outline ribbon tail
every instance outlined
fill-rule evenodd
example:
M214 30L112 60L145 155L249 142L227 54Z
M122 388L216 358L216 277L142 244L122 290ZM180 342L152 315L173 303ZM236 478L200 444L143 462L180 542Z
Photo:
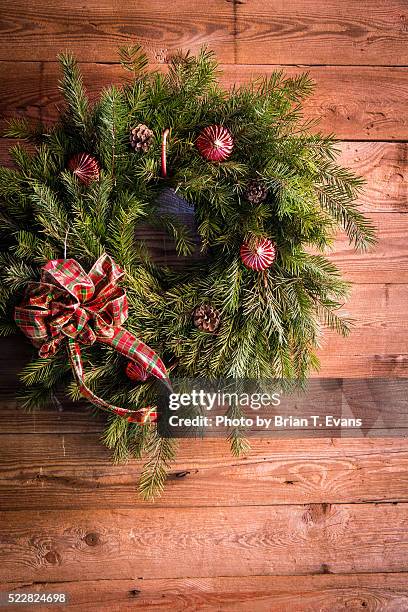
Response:
M102 342L109 345L130 360L142 366L149 373L161 381L171 393L172 389L169 377L165 366L157 353L147 345L135 337L132 333L121 327L115 329L113 337L98 337L98 341Z
M81 395L93 404L108 412L112 412L120 416L125 418L130 422L135 422L140 424L144 424L148 422L155 422L157 419L157 409L151 406L137 410L132 410L118 407L107 402L95 394L86 386L84 378L84 373L80 345L73 338L68 338L68 350L71 363L75 377L80 387Z

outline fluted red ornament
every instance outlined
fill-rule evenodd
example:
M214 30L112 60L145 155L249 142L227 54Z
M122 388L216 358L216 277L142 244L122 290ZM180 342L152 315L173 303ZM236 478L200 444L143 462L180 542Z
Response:
M68 163L68 168L83 184L88 185L92 182L99 179L100 171L100 167L96 158L87 153L80 153L73 156Z
M126 367L126 374L129 379L134 382L143 382L147 380L150 376L146 369L140 365L133 362L129 361Z
M226 160L231 155L234 144L234 140L230 131L226 128L220 125L213 125L203 129L196 141L196 145L201 155L208 161L220 162Z
M242 245L240 249L240 254L242 261L247 268L258 271L263 271L270 267L275 261L277 253L276 245L271 240L264 238L253 243L245 242Z

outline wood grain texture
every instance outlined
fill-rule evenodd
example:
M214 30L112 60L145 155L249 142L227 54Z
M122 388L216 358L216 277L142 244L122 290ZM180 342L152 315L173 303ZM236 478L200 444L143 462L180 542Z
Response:
M322 349L319 354L321 361L321 368L318 374L323 377L353 377L357 378L374 377L408 377L408 354L392 354L388 353L384 354L364 355L342 355L340 359L336 354L331 353L326 349Z
M0 505L3 510L89 509L101 508L144 508L148 505L161 508L199 506L260 506L315 503L339 503L408 502L408 444L406 439L365 439L263 440L251 439L251 451L241 459L233 458L226 440L180 440L177 458L171 467L166 488L162 498L150 504L140 501L136 489L142 463L135 461L118 466L109 463L109 452L100 443L97 433L89 434L52 434L2 435L0 439L2 450L2 472L0 478Z
M204 44L210 45L225 63L234 62L234 21L232 4L221 0L178 0L170 6L165 0L140 0L130 3L125 0L89 0L85 3L74 0L59 0L57 4L51 0L38 0L34 3L18 0L10 4L2 0L1 7L3 25L0 43L0 60L10 60L11 49L15 61L30 60L54 61L57 52L69 48L81 61L116 62L118 47L136 42L143 45L154 61L165 62L169 54L180 48L196 51Z
M18 143L22 145L31 153L35 153L35 147L29 143L25 141L18 141L14 139L6 138L0 138L0 165L8 167L14 167L10 154L10 149Z
M405 100L408 94L408 71L403 68L367 67L322 67L307 68L316 85L315 94L305 103L305 115L309 118L319 118L322 131L335 134L339 139L360 141L365 140L379 141L408 139L408 121L405 110ZM16 71L13 62L0 62L0 78L3 83L3 94L0 100L0 114L3 118L2 127L6 118L18 114L45 121L56 120L57 106L62 101L57 88L59 69L56 63L20 62ZM95 98L102 87L108 84L123 82L123 69L119 65L83 63L82 68L91 97ZM225 65L222 83L226 86L245 83L256 77L269 74L283 66L243 66ZM307 69L299 67L286 67L287 75L295 75Z
M354 0L330 0L323 2L316 0L293 0L289 3L283 3L276 0L252 0L237 3L237 64L265 64L270 63L299 64L404 65L408 64L407 41L408 43L407 6L405 0L391 0L386 3L370 0L359 3Z
M193 572L201 577L275 575L297 575L325 573L405 572L408 568L408 504L354 504L334 505L324 504L235 507L233 511L224 507L182 508L148 508L83 511L59 510L39 511L29 515L24 511L2 512L0 526L0 578L5 581L33 580L48 581L85 579L179 578L191 576Z
M359 200L362 212L408 212L408 143L370 142L341 142L338 146L341 152L339 162L361 176L366 180L366 184ZM16 144L16 140L5 138L0 138L0 165L12 166L9 149ZM34 152L34 147L26 143L22 143L30 152Z
M70 604L62 608L67 611L92 612L96 609L105 612L140 609L171 610L221 610L245 612L249 609L259 612L281 612L286 609L292 612L337 612L365 609L371 612L400 612L408 607L408 597L406 589L408 575L403 573L397 574L388 573L384 574L363 574L298 576L294 579L286 576L265 576L231 577L170 579L95 580L85 581L41 583L11 582L2 588L18 592L68 592Z
M315 93L305 102L304 109L306 117L320 119L319 127L324 132L336 134L337 138L344 140L408 140L408 124L403 99L408 90L408 71L403 68L321 66L323 67L283 67L288 75L295 75L302 71L307 71L316 84ZM256 76L269 74L276 66L228 66L225 71L223 81L226 85L244 83Z
M338 355L357 354L387 354L404 353L408 344L408 323L406 319L406 315L408 300L408 285L391 285L385 284L361 285L357 284L352 287L350 299L340 311L343 315L351 317L354 323L351 334L346 338L339 336L335 331L327 330L323 343L325 353L335 350Z
M6 390L2 391L0 403L0 433L9 433L16 435L27 432L36 433L94 433L96 437L103 429L105 414L101 411L97 416L92 413L92 408L84 403L74 404L68 401L63 401L59 406L51 405L27 413L23 410L16 397L21 386L18 382L12 382Z
M408 282L408 253L406 237L408 226L408 216L402 213L380 214L371 213L366 216L371 218L376 228L378 242L375 247L368 252L356 252L344 234L340 234L333 247L330 257L340 268L344 272L345 278L356 283L396 283L403 284Z
M82 61L110 62L115 60L117 46L136 40L147 48L155 58L164 62L168 54L179 48L196 50L203 44L208 44L217 51L220 61L225 63L252 64L300 64L408 65L407 42L407 10L404 0L390 0L387 5L370 0L361 4L351 0L325 2L294 0L288 5L275 0L254 0L236 3L219 0L178 0L169 12L167 2L142 0L130 5L124 0L117 0L113 6L110 0L91 0L85 4L63 0L56 4L48 0L40 0L35 3L19 0L11 4L3 1L2 12L3 24L0 45L0 59L9 60L11 46L16 60L54 60L55 50L70 47Z
M369 142L342 142L340 146L341 154L338 161L364 178L366 182L363 192L359 199L361 210L368 212L408 212L408 143Z

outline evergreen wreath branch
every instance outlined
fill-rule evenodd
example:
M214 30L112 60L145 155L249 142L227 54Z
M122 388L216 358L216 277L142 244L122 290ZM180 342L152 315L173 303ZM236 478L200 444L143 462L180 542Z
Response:
M335 137L314 132L314 123L303 119L302 102L313 93L314 82L305 74L288 78L282 70L226 92L218 83L219 71L214 53L205 48L196 55L178 53L171 59L166 74L149 70L147 56L138 44L120 48L119 58L128 78L123 85L104 88L95 104L89 101L77 61L69 52L59 55L63 75L59 86L66 103L56 125L50 128L19 118L8 123L7 136L35 144L35 154L18 143L10 152L15 168L0 168L0 334L14 333L14 309L29 281L39 280L40 268L51 259L74 258L87 269L106 251L126 273L123 281L129 304L128 329L161 354L174 377L279 378L291 384L304 384L310 372L320 366L316 355L324 325L346 336L353 322L341 312L349 287L334 264L324 254L341 228L356 248L367 249L375 243L375 228L357 206L363 180L338 164ZM103 439L117 461L148 457L138 485L143 499L153 498L162 492L176 447L174 440L162 438L155 423L131 423L118 416L109 416ZM83 351L86 385L108 401L132 409L158 405L157 392L149 380L131 381L126 372L126 361L107 347L93 346ZM35 358L22 371L23 406L28 409L56 401L56 391L63 387L72 399L81 400L81 391L65 359L58 353L53 359ZM178 255L184 256L185 269L177 270L153 262L145 242L134 240L138 223L166 230ZM170 191L177 200L194 208L194 223L187 225L182 218L161 208L161 201ZM231 431L230 442L234 455L248 451L245 433L239 426ZM241 248L252 249L266 243L266 258L250 268ZM166 178L161 171L162 131L169 130ZM231 415L241 416L240 406L233 407ZM192 254L200 241L200 258ZM205 143L214 132L218 142Z

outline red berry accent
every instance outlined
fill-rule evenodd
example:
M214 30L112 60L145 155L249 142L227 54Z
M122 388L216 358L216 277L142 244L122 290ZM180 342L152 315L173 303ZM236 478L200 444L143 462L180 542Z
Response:
M242 245L240 249L240 254L242 261L247 268L258 271L266 270L268 268L275 262L277 252L276 245L271 240L264 238L253 244L245 242Z
M88 185L92 182L99 179L100 173L100 167L98 161L92 156L86 153L80 153L75 155L69 160L68 165L69 170L72 171L83 184Z
M213 125L203 129L196 141L196 145L201 155L208 161L219 162L226 160L231 154L233 149L234 141L232 134L227 128L217 125Z
M129 379L134 382L143 382L147 380L150 376L146 369L140 365L133 362L129 361L126 367L126 374Z

